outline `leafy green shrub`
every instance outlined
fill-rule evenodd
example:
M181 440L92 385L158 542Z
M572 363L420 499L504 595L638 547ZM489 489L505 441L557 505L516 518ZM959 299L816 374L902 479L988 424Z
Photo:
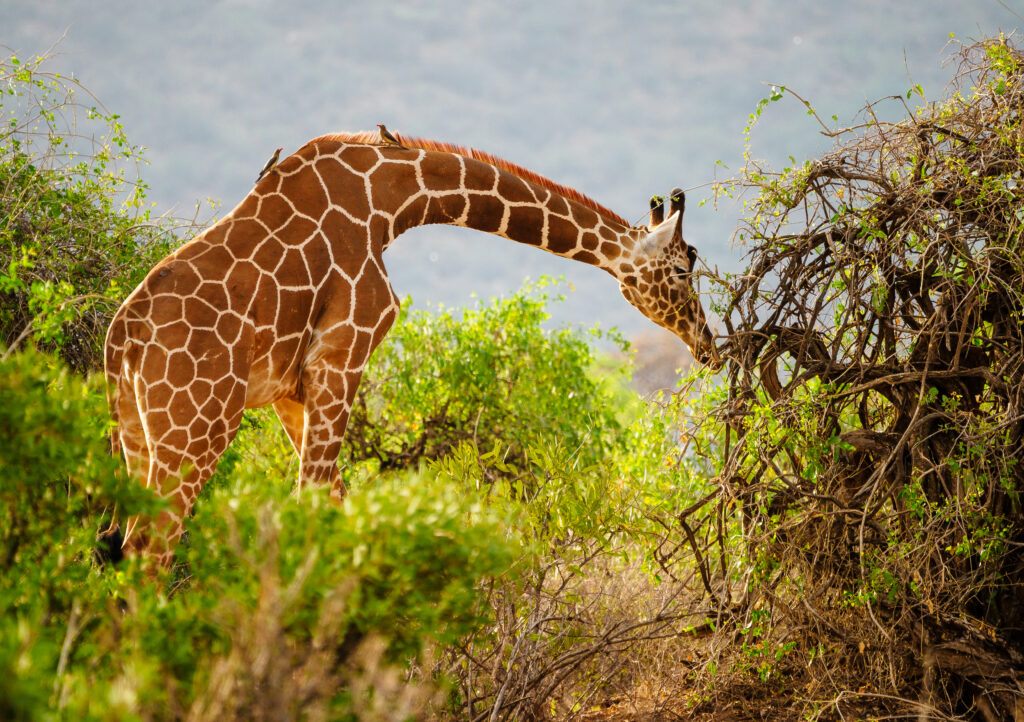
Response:
M594 375L595 355L584 334L570 328L544 330L550 282L543 279L508 298L456 314L450 311L413 311L406 307L366 369L347 433L343 456L353 461L373 460L382 470L415 467L422 461L440 459L462 442L469 442L483 453L494 452L494 459L508 466L522 466L529 449L547 446L554 440L575 455L583 466L598 462L617 446L621 427L613 395L615 386ZM620 336L594 331L589 334L626 346ZM501 473L496 465L487 466L488 479Z
M391 661L417 656L426 640L448 644L478 625L475 586L481 577L499 575L510 569L519 546L515 535L490 509L428 475L409 473L387 478L352 493L340 508L330 503L323 489L292 493L290 480L271 482L256 467L237 472L232 484L216 489L202 501L190 527L190 542L186 558L192 573L189 595L220 599L225 589L244 590L253 607L260 596L258 565L266 525L273 525L279 551L282 580L302 579L314 606L330 589L347 588L349 635L359 639L373 633L386 637ZM311 608L295 608L290 622L298 630L309 627Z
M53 357L27 351L0 363L0 498L7 512L0 520L0 609L0 718L37 719L60 715L83 719L122 718L126 715L162 719L216 711L238 718L273 718L273 710L290 717L312 709L331 710L331 716L353 715L376 694L388 668L421 656L425 649L454 642L485 621L476 590L482 579L505 575L522 553L516 534L494 510L425 474L405 473L359 489L341 508L329 503L324 489L291 493L292 480L269 477L261 466L241 459L229 479L202 497L181 556L189 573L168 591L144 581L131 565L102 570L94 565L92 552L98 526L114 503L123 514L154 510L160 503L123 476L120 462L108 455L106 408L99 379L81 380ZM432 697L423 691L417 705Z
M0 581L0 601L10 609L31 606L74 589L87 571L92 548L99 525L116 506L127 515L156 506L151 494L127 479L120 461L109 455L108 424L102 381L97 376L87 381L73 375L52 357L30 351L0 361L0 466L0 502L6 512L0 516L0 567L6 571ZM25 596L25 587L32 587L46 594Z
M0 95L0 347L9 347L29 336L44 347L55 350L79 373L99 369L102 360L101 347L108 320L125 295L135 287L152 265L175 245L177 223L165 217L153 218L145 206L146 184L125 174L124 166L141 162L143 150L130 144L116 114L79 104L78 95L88 92L74 80L43 71L44 57L25 62L15 57L0 60L0 82L8 91ZM83 117L81 126L71 119Z
M155 510L159 505L150 494L126 478L120 461L109 456L106 406L99 377L84 382L51 357L29 351L0 361L0 507L0 626L0 719L38 719L38 712L52 702L74 660L72 649L64 649L77 632L95 631L96 616L105 610L107 595L91 564L97 531L115 505L126 514Z
M543 279L535 285L528 284L509 298L492 300L458 316L452 312L413 310L409 302L372 359L363 378L342 453L342 467L352 489L378 483L380 476L423 467L434 470L466 494L475 495L482 490L495 499L514 500L523 525L536 540L597 535L618 525L609 516L628 507L625 497L633 498L614 471L617 458L634 458L633 446L644 433L624 427L639 413L624 390L627 377L621 365L599 376L595 371L601 360L583 332L570 328L545 330L550 281ZM290 444L269 410L248 411L238 436L222 460L211 483L214 487L229 479L237 463L255 462L285 476L296 472ZM625 343L615 333L588 332L595 337L605 337L624 347ZM656 443L660 449L675 442L665 433Z

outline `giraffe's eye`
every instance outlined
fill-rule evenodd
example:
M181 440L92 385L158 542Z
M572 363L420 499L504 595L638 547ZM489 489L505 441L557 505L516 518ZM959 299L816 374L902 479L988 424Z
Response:
M673 276L679 278L683 278L687 276L689 272L685 268L678 266L674 266L672 270L673 272Z

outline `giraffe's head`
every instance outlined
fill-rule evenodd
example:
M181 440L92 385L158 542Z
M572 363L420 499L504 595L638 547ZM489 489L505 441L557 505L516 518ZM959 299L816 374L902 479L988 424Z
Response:
M632 265L635 271L620 279L620 290L625 298L651 320L673 332L687 344L696 359L701 363L718 368L722 363L702 306L693 284L693 275L697 261L697 250L685 242L682 235L682 217L686 199L681 191L675 188L669 198L673 213L664 221L660 203L652 199L652 222L633 249Z

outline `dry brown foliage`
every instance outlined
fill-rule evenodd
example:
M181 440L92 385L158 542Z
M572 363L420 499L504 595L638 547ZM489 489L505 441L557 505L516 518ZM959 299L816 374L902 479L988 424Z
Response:
M757 667L756 649L806 661L807 684L801 693L807 713L831 716L846 711L936 718L1020 719L1024 711L1024 442L1024 54L1003 37L960 49L957 76L945 100L912 108L900 97L906 116L896 123L879 119L879 103L867 106L862 124L835 132L836 150L800 167L776 174L750 162L740 187L756 195L740 235L750 247L748 272L728 282L729 401L721 411L720 495L683 517L707 592L729 621L719 631ZM736 529L743 543L728 541Z
M448 650L445 662L447 673L456 680L463 703L459 708L448 710L453 720L582 720L609 706L657 708L669 698L677 700L679 639L686 636L685 630L704 619L705 610L690 610L688 589L682 584L654 585L648 573L615 557L609 550L595 550L592 554L568 564L564 559L550 558L537 571L530 586L521 593L507 586L495 585L484 602L494 610L495 624L459 648Z

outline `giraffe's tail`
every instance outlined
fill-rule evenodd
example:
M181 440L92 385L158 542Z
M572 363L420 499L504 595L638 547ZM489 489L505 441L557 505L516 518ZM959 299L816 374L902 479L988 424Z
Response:
M106 393L108 408L112 422L109 433L110 451L113 456L121 456L121 443L119 429L118 396L120 388L122 372L122 363L127 335L124 322L119 315L115 315L107 332L104 347L104 371L106 382Z
M104 371L106 383L106 394L111 422L108 436L111 456L122 457L122 449L120 408L123 401L122 394L132 395L133 391L125 374L124 362L125 353L129 343L126 324L119 310L112 321L106 336L104 347ZM124 538L120 523L117 503L111 511L110 520L105 529L101 528L97 534L96 558L101 563L117 563L123 556L121 549Z

